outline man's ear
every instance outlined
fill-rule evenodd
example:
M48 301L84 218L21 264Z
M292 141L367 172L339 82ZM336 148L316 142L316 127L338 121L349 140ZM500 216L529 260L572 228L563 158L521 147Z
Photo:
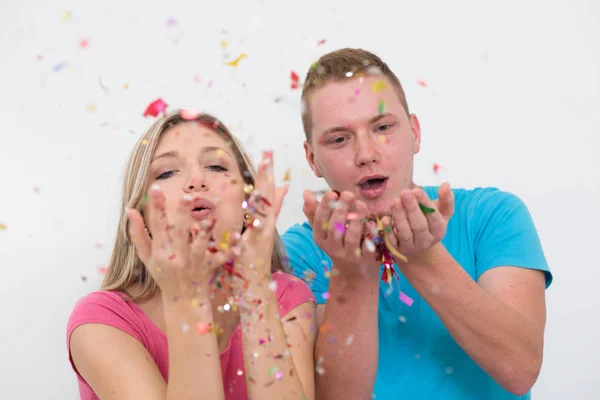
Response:
M318 167L315 162L314 158L315 158L314 152L311 147L307 140L304 141L304 146L306 159L309 165L316 177L321 178L323 177Z
M420 149L421 139L421 130L419 121L416 115L411 113L410 118L410 123L411 129L413 136L413 154L415 154L419 153Z

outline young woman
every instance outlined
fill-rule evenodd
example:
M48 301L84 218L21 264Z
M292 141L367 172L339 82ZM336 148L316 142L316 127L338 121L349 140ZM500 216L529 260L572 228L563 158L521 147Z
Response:
M193 116L177 111L158 120L137 143L131 155L125 175L123 206L125 213L120 220L115 244L102 290L87 295L76 304L68 323L67 341L71 364L77 375L82 399L288 399L314 399L315 298L307 285L286 272L284 250L274 224L288 187L275 188L272 152L265 153L255 176L251 163L236 140L220 122L208 115Z

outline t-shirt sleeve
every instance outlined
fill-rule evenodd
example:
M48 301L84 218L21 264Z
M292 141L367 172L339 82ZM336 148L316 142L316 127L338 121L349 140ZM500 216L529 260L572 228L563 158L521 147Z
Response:
M472 222L475 222L475 262L477 279L486 271L498 266L513 266L544 271L547 289L550 285L553 278L546 260L540 240L532 218L528 209L522 200L514 194L504 192L494 188L490 188L483 191L477 201Z
M331 270L331 260L316 244L313 238L312 231L306 223L302 225L297 224L287 230L282 236L282 240L286 250L292 270L294 275L305 282L314 294L317 304L325 304L326 300L322 295L328 291L329 279L326 275L325 270Z
M118 293L106 292L94 292L89 294L78 301L74 307L67 324L67 346L69 357L69 361L80 382L85 382L77 370L72 360L70 350L70 341L73 331L80 326L89 323L95 323L108 325L116 328L130 335L145 345L143 330L134 322L138 320L134 312Z
M273 274L273 280L277 283L276 296L277 294L280 317L284 316L297 306L306 302L310 302L315 303L315 297L305 282L290 274L282 272L277 272Z

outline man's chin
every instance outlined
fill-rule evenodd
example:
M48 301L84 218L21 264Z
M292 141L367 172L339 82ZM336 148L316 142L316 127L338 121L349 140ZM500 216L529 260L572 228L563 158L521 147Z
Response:
M381 217L387 215L391 215L391 210L394 200L388 198L386 199L377 199L369 200L365 201L368 210L368 214L373 217L377 216Z

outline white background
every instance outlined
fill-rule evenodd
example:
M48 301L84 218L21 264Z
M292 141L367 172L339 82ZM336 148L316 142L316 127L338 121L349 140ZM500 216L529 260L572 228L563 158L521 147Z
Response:
M183 1L86 1L0 0L0 225L0 274L1 345L0 399L76 399L76 380L66 359L65 324L74 302L100 285L99 267L107 263L117 223L123 166L130 147L152 120L141 117L147 105L160 96L172 107L193 107L216 113L243 141L253 157L266 147L275 148L278 179L290 167L292 184L279 225L281 231L302 219L301 189L327 187L311 176L303 156L299 93L288 88L292 69L303 77L310 64L327 51L347 46L367 48L384 58L404 84L411 110L421 118L423 147L416 160L416 182L436 185L446 178L454 187L496 186L519 195L530 207L556 280L547 293L548 317L543 371L533 392L536 399L600 399L597 381L600 350L597 284L600 278L598 256L600 188L600 110L600 6L596 0L412 1L305 0ZM249 55L235 68L223 64L243 52ZM437 177L431 169L434 162L444 168ZM79 45L83 38L90 43L85 49ZM322 38L326 44L313 47Z

